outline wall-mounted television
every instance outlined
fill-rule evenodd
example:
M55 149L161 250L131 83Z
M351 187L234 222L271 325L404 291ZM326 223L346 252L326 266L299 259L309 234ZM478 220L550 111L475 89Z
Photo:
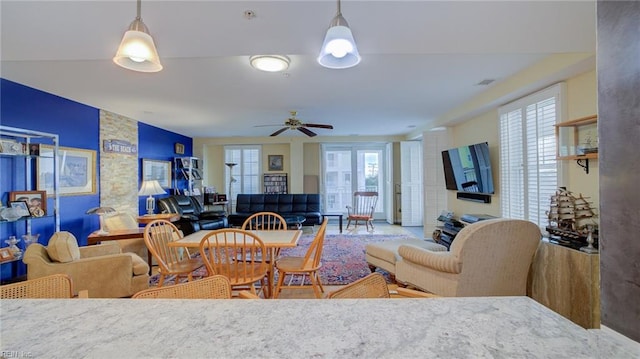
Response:
M487 141L477 144L469 145L442 151L446 188L449 190L456 190L460 192L484 194L495 194L488 145Z

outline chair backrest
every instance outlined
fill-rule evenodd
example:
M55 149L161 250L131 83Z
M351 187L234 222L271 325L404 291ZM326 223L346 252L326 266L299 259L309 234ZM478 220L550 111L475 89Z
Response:
M228 277L232 285L245 284L253 283L256 279L264 276L267 272L267 252L264 243L256 236L249 232L239 229L231 229L227 228L213 231L205 236L200 243L200 254L207 269L209 276L219 274L224 275ZM242 261L237 259L242 257Z
M353 207L347 206L349 215L363 216L372 218L374 213L378 197L378 192L367 191L363 192L354 192L353 199Z
M133 299L156 299L160 298L193 299L230 299L232 296L231 286L228 278L221 275L215 275L201 279L184 283L156 288L152 288L141 291L132 296Z
M303 263L303 269L318 269L321 265L321 259L323 251L323 246L325 237L327 222L328 224L328 217L324 217L323 221L307 251L304 258Z
M183 260L189 253L178 247L169 247L168 243L181 239L183 234L170 221L162 220L155 220L146 225L144 232L144 238L145 244L152 255L156 260L158 265L163 272L169 272L169 264L177 263Z
M462 264L462 271L458 278L456 296L511 295L526 295L526 285L530 267L542 236L539 227L530 221L501 218L481 221L464 227L457 235L450 248L450 255L457 257Z
M389 290L385 278L380 273L374 272L345 286L340 289L330 293L327 298L332 299L359 298L390 298Z
M287 225L285 219L280 215L276 213L272 212L258 212L248 217L244 222L242 226L242 230L287 230Z
M6 285L0 286L0 298L5 299L14 299L27 298L31 299L46 298L73 298L73 287L71 278L65 274L55 274L47 276Z

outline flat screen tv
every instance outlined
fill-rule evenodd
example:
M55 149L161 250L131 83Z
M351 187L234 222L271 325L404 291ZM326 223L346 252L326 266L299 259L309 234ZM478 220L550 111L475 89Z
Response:
M494 187L492 175L488 144L487 142L480 143L442 151L446 188L449 190L456 190L460 192L467 192L489 194L494 194Z

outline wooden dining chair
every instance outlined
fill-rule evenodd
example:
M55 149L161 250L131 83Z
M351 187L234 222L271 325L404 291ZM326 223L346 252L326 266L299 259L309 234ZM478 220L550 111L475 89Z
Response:
M321 267L321 259L328 217L325 217L314 239L307 250L304 257L290 256L282 257L276 260L275 267L278 273L278 281L274 293L273 298L277 298L282 289L305 289L310 286L305 284L305 276L308 275L316 297L320 299L324 290L321 283L319 275L319 271ZM291 285L283 286L286 275L293 276L301 274L302 278L299 285Z
M388 287L385 278L380 273L374 272L347 285L340 289L328 294L328 299L362 298L390 298Z
M138 292L132 296L132 299L222 299L231 299L232 295L231 287L229 279L221 275L215 275L188 282L157 288L152 288Z
M169 247L168 243L181 239L182 235L175 225L168 221L164 220L155 220L146 225L144 232L144 238L145 244L158 264L158 270L160 275L158 283L158 287L162 287L166 276L172 275L176 275L176 283L178 283L180 276L186 276L188 281L192 281L193 277L192 272L198 269L204 265L202 258L191 258L186 248L174 247Z
M262 289L267 286L267 274L268 266L266 260L266 248L263 242L256 236L249 232L239 229L220 229L207 234L201 241L199 246L200 252L209 275L223 275L229 278L232 287L248 287L252 294L257 294L255 283L260 281Z
M347 230L352 222L350 221L355 221L355 226L357 226L359 221L364 221L366 225L367 231L369 231L369 225L371 225L371 230L374 230L373 221L373 216L378 197L378 192L366 191L368 192L354 192L352 205L346 206L348 211L347 218Z
M0 286L0 299L29 299L52 298L73 298L74 296L72 281L71 277L65 274L55 274L38 278Z

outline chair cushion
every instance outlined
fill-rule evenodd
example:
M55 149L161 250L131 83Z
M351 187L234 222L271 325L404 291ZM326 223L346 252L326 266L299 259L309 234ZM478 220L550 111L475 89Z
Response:
M75 236L69 232L63 231L57 232L50 238L47 248L47 253L52 260L58 262L65 263L80 259L80 251Z
M143 275L149 272L149 267L147 263L140 257L137 255L133 253L125 253L129 255L130 255L132 259L133 269L133 274L136 275Z
M405 239L407 240L386 241L375 243L366 244L366 253L371 256L378 258L394 265L399 258L398 249L401 245L411 245L433 251L447 251L446 247L436 243L429 241L418 239Z

